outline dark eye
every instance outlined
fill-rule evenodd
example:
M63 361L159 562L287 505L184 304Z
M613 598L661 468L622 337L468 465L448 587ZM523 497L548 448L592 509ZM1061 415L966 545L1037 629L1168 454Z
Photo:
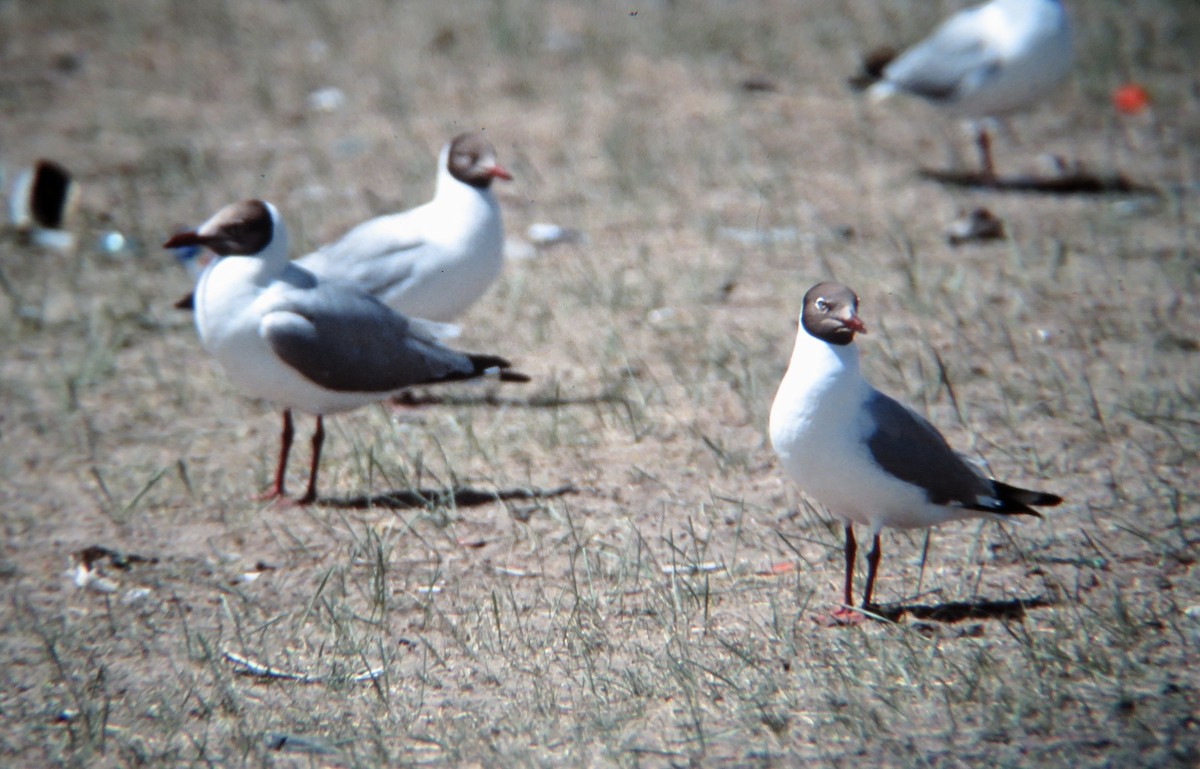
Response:
M828 312L830 308L829 303L823 298L818 298L815 303L815 307L822 312Z

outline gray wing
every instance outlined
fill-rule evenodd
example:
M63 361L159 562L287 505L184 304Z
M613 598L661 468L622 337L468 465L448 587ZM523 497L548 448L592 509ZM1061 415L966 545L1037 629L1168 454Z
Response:
M481 373L477 358L442 346L402 316L368 295L349 286L323 282L307 290L293 291L264 316L259 330L277 355L306 378L327 389L344 392L389 392L410 386L472 377Z
M902 54L884 69L884 79L898 88L934 101L953 101L964 88L972 89L999 71L1000 59L981 34L982 26L979 9L968 9L948 19L927 38Z
M376 218L358 225L341 238L297 260L298 264L320 276L351 282L373 296L381 296L410 279L427 246L416 230L411 217L406 212Z
M992 482L981 475L952 449L937 429L924 418L886 395L874 391L865 406L876 427L867 440L870 453L875 462L888 473L923 489L931 503L955 505L986 511L996 511L1000 504L995 498Z

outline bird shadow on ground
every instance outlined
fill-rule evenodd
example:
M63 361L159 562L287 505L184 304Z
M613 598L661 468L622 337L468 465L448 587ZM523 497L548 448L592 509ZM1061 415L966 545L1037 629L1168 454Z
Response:
M578 492L576 487L570 484L546 489L527 488L486 490L467 487L458 487L435 489L413 489L395 490L379 494L319 500L322 504L343 509L387 508L396 510L418 508L479 506L499 501L548 499Z
M1135 183L1122 174L1099 175L1083 170L1075 170L1052 176L1021 175L1008 177L993 176L977 171L962 171L921 168L918 172L921 177L949 186L973 189L984 189L1013 192L1033 192L1058 195L1130 193L1135 194L1159 194L1153 188Z
M895 604L873 607L871 613L890 621L898 621L907 615L914 619L951 624L967 620L987 619L1014 620L1024 619L1027 610L1051 606L1055 603L1044 595L1028 599L955 601L938 604Z
M619 387L611 387L594 394L574 396L566 396L556 393L537 394L524 398L502 396L493 391L480 394L438 393L426 391L405 391L391 398L391 404L398 407L453 406L504 406L528 408L554 408L568 406L604 404L608 403L619 404L625 403L626 399L619 391Z

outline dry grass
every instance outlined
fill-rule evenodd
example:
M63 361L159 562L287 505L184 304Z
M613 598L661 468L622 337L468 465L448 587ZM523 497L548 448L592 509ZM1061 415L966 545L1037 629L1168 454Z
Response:
M863 49L896 36L909 41L954 4L898 0L617 5L518 0L428 5L360 1L337 3L0 3L0 149L6 169L48 155L78 172L84 186L80 253L64 256L3 242L1 448L0 756L6 766L260 765L695 766L1194 766L1200 755L1200 594L1195 567L1200 537L1198 307L1200 116L1194 54L1200 45L1200 13L1192 2L1073 2L1080 52L1073 82L998 145L1001 169L1029 168L1050 152L1161 187L1156 198L1066 198L958 193L915 178L915 166L947 164L947 139L969 149L954 127L916 103L866 107L842 87ZM537 382L483 406L470 388L451 406L396 412L374 407L332 420L323 487L333 499L424 489L431 499L414 507L263 508L246 498L269 480L278 414L236 395L171 306L188 280L155 243L234 198L266 196L286 212L299 248L325 241L371 213L421 202L430 192L436 148L454 131L484 126L518 180L500 191L511 233L544 219L581 228L589 239L509 264L503 281L466 319L462 345L512 356ZM841 535L783 479L765 440L765 415L787 359L803 290L830 275L858 288L872 334L863 341L866 369L880 386L925 409L959 447L982 454L1000 477L1043 485L1069 498L1042 522L1011 528L960 523L923 536L888 533L881 599L909 604L1036 600L1021 616L821 629L810 618L837 598ZM79 589L63 574L73 553L93 543L158 560L105 570L113 592ZM983 203L1007 221L1007 240L952 249L942 231L957 212ZM1153 116L1118 118L1107 94L1128 77L1148 85L1157 103ZM465 506L445 490L538 491L569 483L576 494ZM226 653L319 679L306 683L241 675ZM306 95L329 85L345 90L346 106L330 114L307 109ZM138 244L119 256L97 252L94 238L114 227ZM738 85L752 75L771 79L778 91L750 94Z

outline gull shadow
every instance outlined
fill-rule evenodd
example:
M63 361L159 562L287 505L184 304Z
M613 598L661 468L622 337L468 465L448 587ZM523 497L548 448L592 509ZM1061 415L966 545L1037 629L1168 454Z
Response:
M975 171L959 171L921 168L918 172L920 176L949 186L1007 192L1031 192L1060 195L1085 194L1159 194L1153 188L1135 183L1122 174L1100 175L1081 170L1075 170L1052 176L1021 175L1008 177L998 177Z
M578 492L575 486L569 484L548 489L507 489L487 490L464 487L433 489L415 489L395 490L379 494L319 500L321 504L343 509L387 508L397 510L419 508L479 506L499 501L520 500L538 500L552 498Z
M908 615L915 619L951 624L968 620L990 619L1001 620L1019 620L1025 618L1026 610L1051 606L1055 603L1043 595L1028 599L956 601L939 604L896 604L873 607L870 612L893 622Z
M524 398L518 398L503 396L491 391L478 395L407 390L393 397L390 402L394 405L404 407L445 406L505 406L525 408L555 408L569 406L605 404L625 404L627 399L615 387L595 394L575 396L565 396L557 394L537 394Z

